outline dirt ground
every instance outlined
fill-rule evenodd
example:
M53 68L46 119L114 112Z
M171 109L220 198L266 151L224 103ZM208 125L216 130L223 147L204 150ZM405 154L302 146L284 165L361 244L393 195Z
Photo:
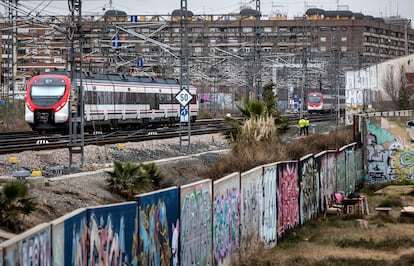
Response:
M362 265L414 265L414 217L401 217L401 210L406 206L414 206L413 186L403 190L401 186L393 186L372 195L367 195L369 210L369 214L361 215L348 214L339 216L331 214L309 222L302 227L294 230L281 242L274 248L261 250L243 259L238 265ZM392 206L389 215L378 214L375 208L391 198L396 202L400 202L402 206Z

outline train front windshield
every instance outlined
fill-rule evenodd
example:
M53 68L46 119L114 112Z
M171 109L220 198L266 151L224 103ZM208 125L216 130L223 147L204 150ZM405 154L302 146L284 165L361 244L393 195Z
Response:
M36 105L42 107L49 107L55 104L64 96L65 90L65 83L63 82L58 82L61 84L56 84L53 82L54 84L49 84L42 82L39 79L38 82L33 83L30 89L30 94L32 102Z
M308 98L308 102L312 104L317 104L321 102L321 97L318 95L310 95Z

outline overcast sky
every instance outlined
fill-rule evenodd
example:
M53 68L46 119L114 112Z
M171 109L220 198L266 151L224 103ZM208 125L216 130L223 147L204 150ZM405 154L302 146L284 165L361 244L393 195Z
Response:
M400 15L402 17L414 20L414 0L333 0L305 1L287 0L281 1L273 0L260 0L262 15L269 15L277 10L282 13L287 14L289 18L303 15L306 9L314 7L326 10L337 10L337 7L342 10L346 9L355 12L361 12L366 15L371 15L376 17ZM169 14L176 9L180 9L181 0L82 0L82 14L86 15L91 14L103 14L104 10L113 9L124 11L130 15L149 14L160 14L165 15ZM225 14L239 11L242 5L246 5L255 10L255 0L187 0L187 9L191 11L195 14ZM42 14L53 14L68 15L68 0L40 1L20 0L18 3L29 9L35 9Z

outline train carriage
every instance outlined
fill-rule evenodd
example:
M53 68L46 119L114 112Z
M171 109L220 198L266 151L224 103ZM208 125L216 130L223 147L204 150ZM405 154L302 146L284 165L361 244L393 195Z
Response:
M180 105L174 97L182 89L177 79L157 79L146 77L135 77L122 74L100 74L82 73L82 83L84 90L84 107L85 129L98 128L106 129L129 128L133 127L140 128L163 125L171 125L180 121ZM56 73L51 72L34 76L28 83L26 95L26 108L25 119L34 131L50 131L68 129L69 115L69 99L77 94L76 89L79 85L79 77L76 85L71 84L68 72ZM189 105L191 121L195 121L198 114L197 89L190 85L188 91L194 96Z

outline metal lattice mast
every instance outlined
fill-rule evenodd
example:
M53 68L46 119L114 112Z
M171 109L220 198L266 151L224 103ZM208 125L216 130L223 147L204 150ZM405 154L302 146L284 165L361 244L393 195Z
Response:
M180 60L180 83L181 89L189 89L189 75L188 77L189 69L189 56L188 33L188 19L187 0L181 0L181 33L180 35L181 39ZM189 105L185 106L181 105L180 114L184 111L188 113L188 122L183 123L180 118L180 147L182 147L182 143L186 141L188 144L188 150L192 149L191 148L190 135L191 137L191 114ZM185 129L189 133L184 134Z
M305 101L307 90L306 92L307 66L308 59L307 42L307 34L306 15L304 15L303 18L303 30L302 51L302 76L301 93L300 98L301 96L300 105L300 116L298 117L302 117L304 114L304 110L306 99Z
M3 33L2 48L6 51L7 57L2 59L3 79L3 92L5 92L3 96L7 96L6 109L6 127L9 129L10 122L12 124L14 129L15 123L14 93L15 91L15 76L17 69L16 59L17 51L17 43L16 39L17 33L17 26L16 22L17 18L17 6L18 0L9 0L7 8L8 16L8 20L6 26L7 30Z
M69 161L70 167L76 166L73 162L73 154L80 154L80 159L79 166L83 168L84 160L84 102L83 95L82 72L82 30L81 23L82 19L81 14L81 4L82 0L68 0L69 9L70 13L68 29L68 40L70 44L70 47L68 55L68 60L70 67L71 88L69 112L70 113L69 122L69 142L68 146L69 150Z
M261 26L260 21L261 17L260 4L260 0L256 0L256 7L255 34L254 56L254 66L253 81L253 85L254 91L256 94L257 99L261 99Z

